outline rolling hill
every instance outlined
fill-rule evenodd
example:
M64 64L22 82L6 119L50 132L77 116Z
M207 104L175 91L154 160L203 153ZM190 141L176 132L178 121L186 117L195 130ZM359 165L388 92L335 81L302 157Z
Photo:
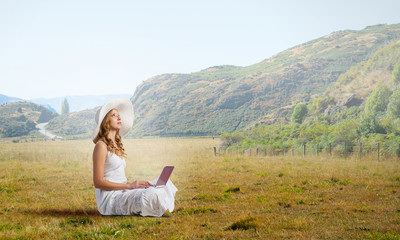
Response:
M16 137L21 136L28 135L31 131L36 129L35 126L36 124L46 122L55 117L57 114L52 112L46 108L33 103L27 102L18 101L0 106L0 137Z
M300 102L309 102L312 98L322 95L326 89L336 82L340 75L361 62L365 61L379 49L400 39L400 24L394 25L381 25L371 26L359 31L348 30L335 32L328 35L291 48L259 63L247 67L227 66L216 66L191 74L167 74L156 76L147 80L137 88L135 93L131 99L134 106L136 119L130 135L159 135L163 136L176 135L203 135L216 134L222 132L230 132L253 125L288 121L295 105Z
M95 121L95 115L98 108L93 108L93 109L78 111L80 112L75 112L59 116L50 120L46 128L56 135L62 136L67 139L71 139L90 138L93 130L96 126Z

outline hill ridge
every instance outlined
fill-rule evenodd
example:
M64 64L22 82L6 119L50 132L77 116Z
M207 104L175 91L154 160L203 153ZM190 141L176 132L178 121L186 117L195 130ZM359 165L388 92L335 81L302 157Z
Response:
M136 115L136 119L131 135L168 135L211 134L219 132L231 132L255 123L263 123L267 124L278 121L287 121L293 107L297 102L309 102L313 97L321 94L345 72L352 66L365 60L379 48L400 39L400 24L392 25L377 25L358 30L348 30L338 31L293 47L255 64L244 67L228 66L214 66L201 71L189 74L166 74L153 77L145 81L138 87L131 99L134 105Z

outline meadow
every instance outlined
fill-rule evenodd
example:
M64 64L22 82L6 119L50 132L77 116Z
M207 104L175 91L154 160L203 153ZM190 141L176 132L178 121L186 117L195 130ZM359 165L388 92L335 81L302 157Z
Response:
M133 216L101 216L97 211L92 178L92 150L94 145L90 140L34 142L24 143L0 142L0 238L5 239L204 239L400 239L400 160L396 159L348 158L329 157L323 154L316 156L270 156L214 155L213 147L219 145L219 139L191 138L162 138L158 139L124 139L124 145L128 154L126 173L128 180L143 179L150 180L157 176L165 165L175 165L171 179L179 190L176 195L175 210L160 218Z

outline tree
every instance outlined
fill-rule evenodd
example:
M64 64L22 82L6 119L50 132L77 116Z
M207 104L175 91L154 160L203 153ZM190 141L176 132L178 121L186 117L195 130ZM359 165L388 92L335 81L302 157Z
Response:
M380 133L381 134L385 134L386 132L385 128L380 124L375 115L368 115L366 116L362 116L358 127L357 128L357 133L361 136L365 137L369 137L370 134Z
M307 107L304 103L298 103L294 109L293 113L291 117L291 121L294 123L299 123L300 125L303 121L307 113L308 112Z
M391 90L387 87L383 85L379 84L378 86L371 94L368 98L366 104L364 112L367 115L371 115L375 116L379 113L382 113L386 111L390 96L391 96Z
M339 123L335 125L332 133L334 137L336 142L342 144L344 143L351 144L358 138L357 127L358 129L358 123L353 119L346 119L339 122Z
M396 117L400 117L400 88L396 89L389 99L389 102L387 107L387 111L392 115Z
M62 103L61 108L61 115L68 114L69 112L69 104L66 98L65 98Z
M392 74L392 81L394 85L396 85L400 83L400 61L398 61L394 66Z

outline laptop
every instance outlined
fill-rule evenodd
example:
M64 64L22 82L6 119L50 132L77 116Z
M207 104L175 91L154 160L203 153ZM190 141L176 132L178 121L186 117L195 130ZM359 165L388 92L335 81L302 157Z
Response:
M155 185L152 186L155 187L161 187L165 186L168 181L171 174L174 168L174 166L165 166Z

